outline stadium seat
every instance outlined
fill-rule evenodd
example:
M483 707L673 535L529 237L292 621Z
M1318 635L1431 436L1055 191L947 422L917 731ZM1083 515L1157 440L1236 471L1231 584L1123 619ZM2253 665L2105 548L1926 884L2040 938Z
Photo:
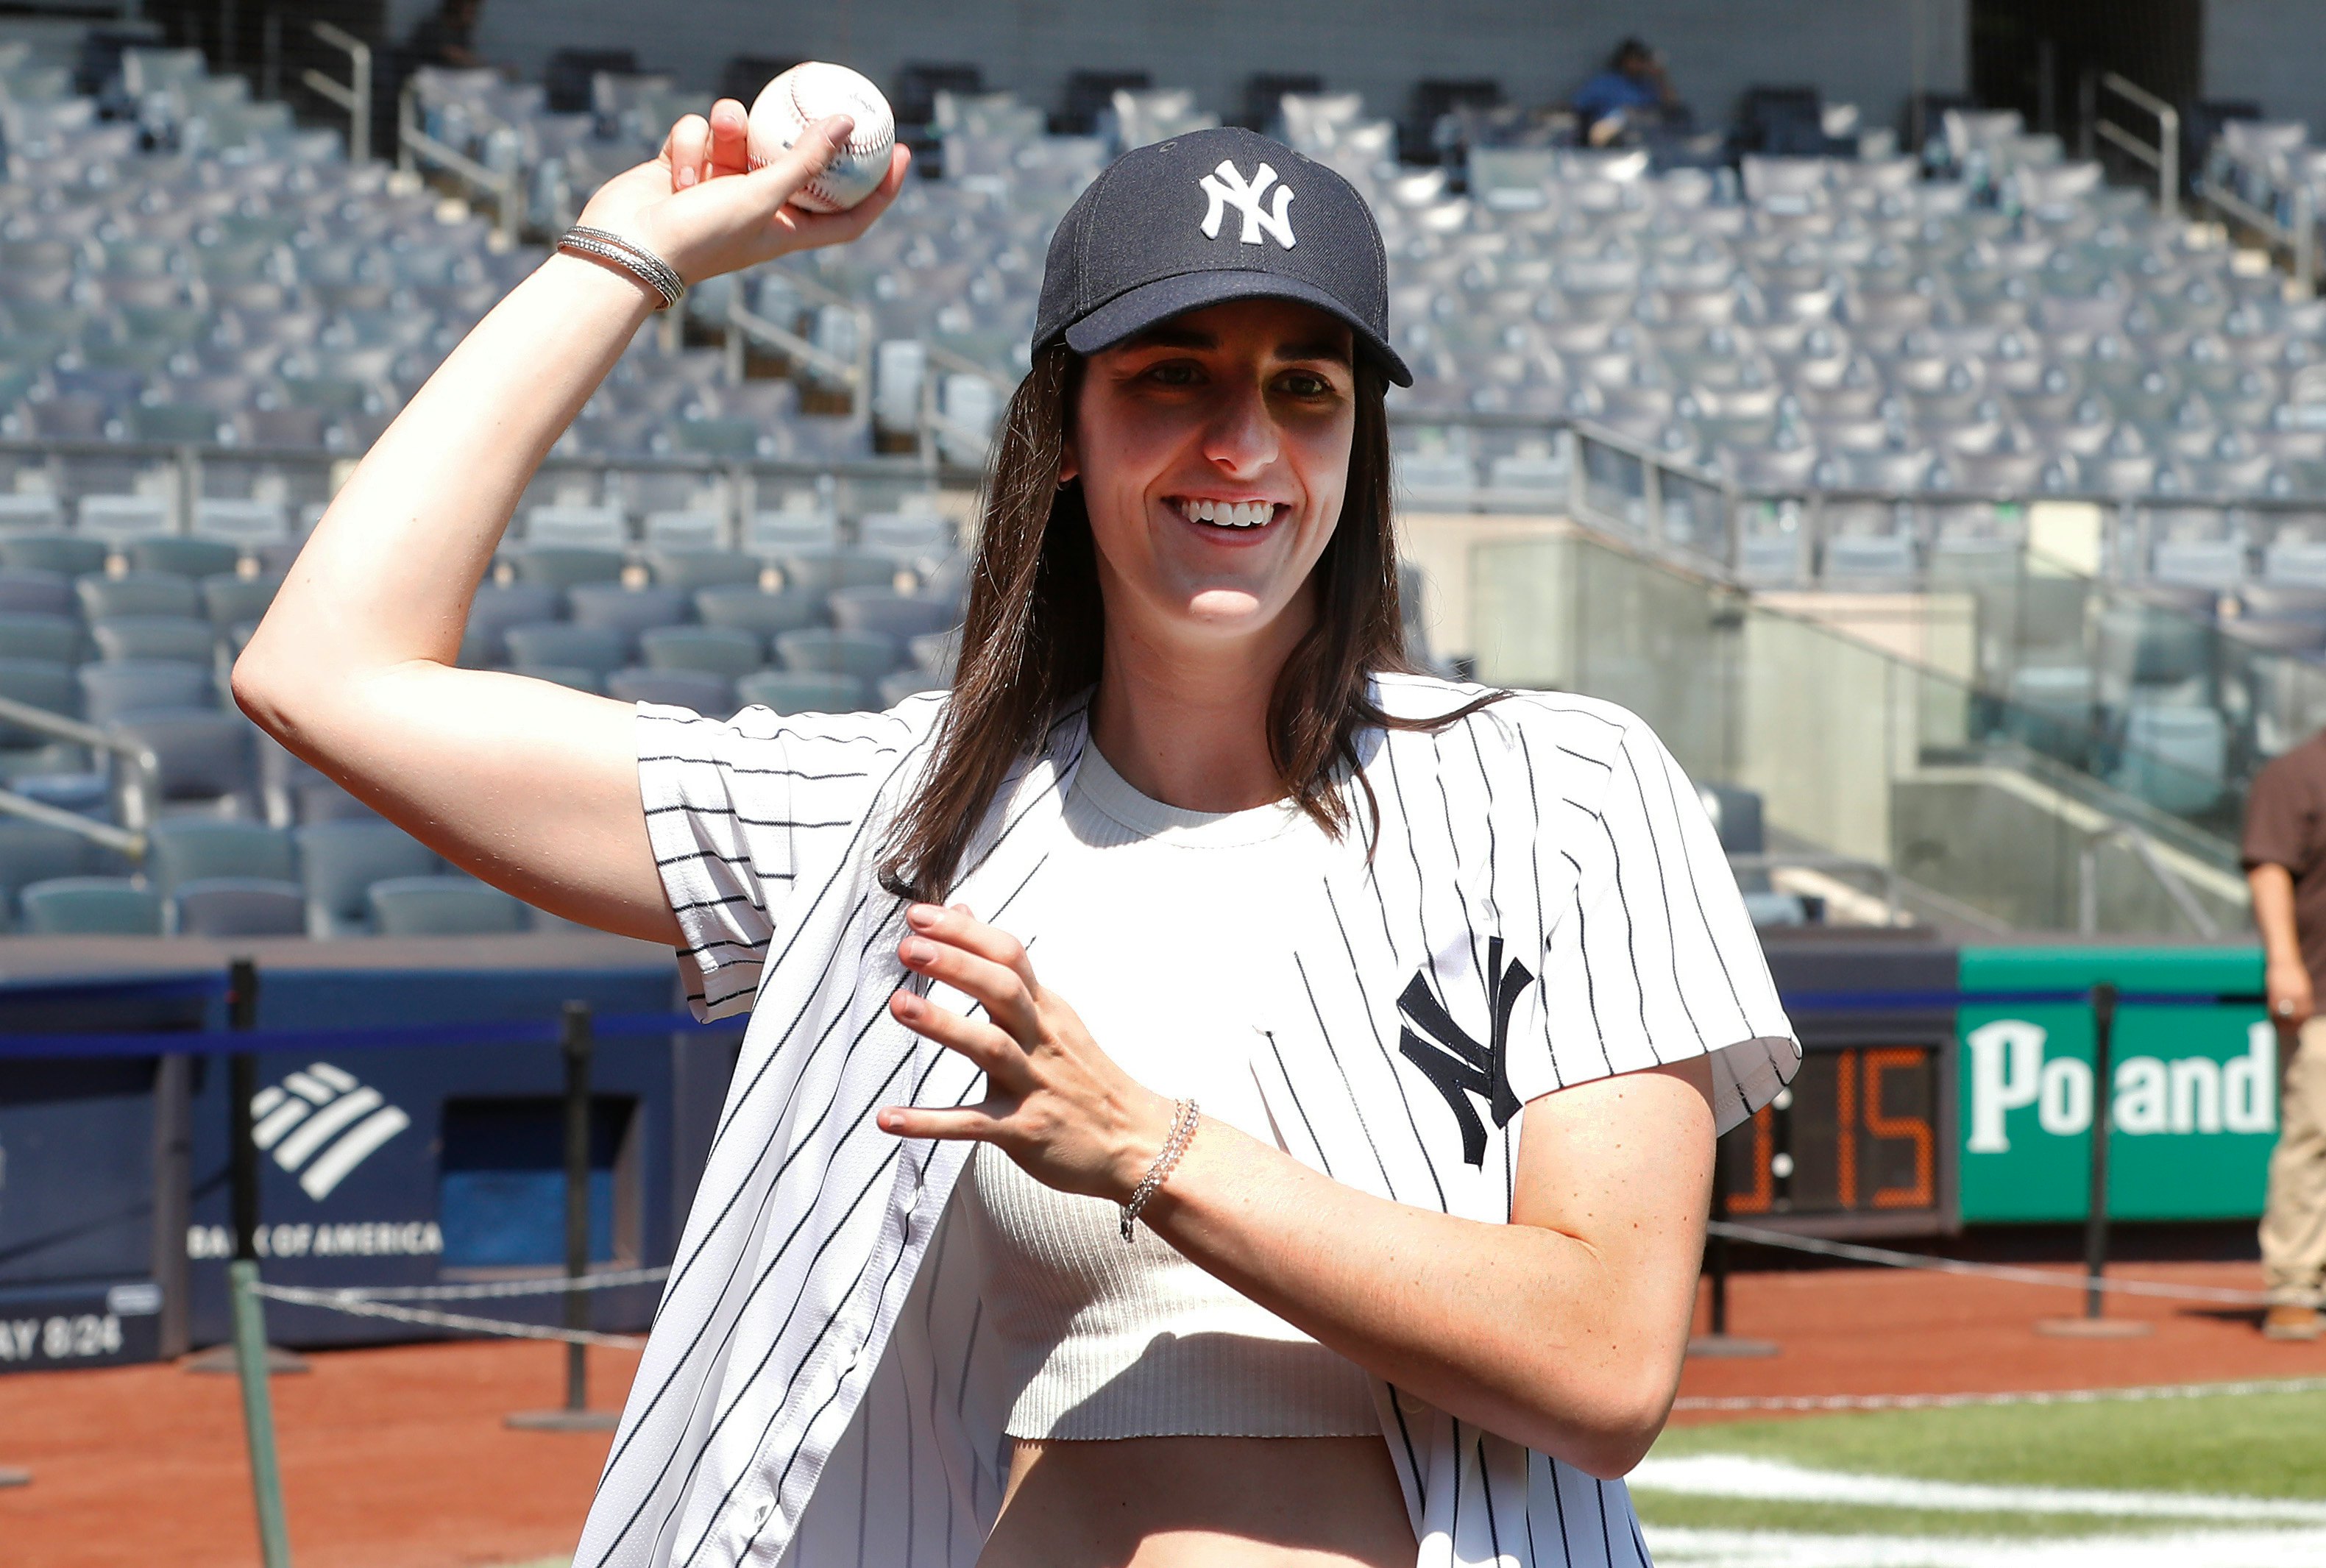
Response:
M675 551L713 552L719 551L726 529L720 514L709 511L665 509L649 512L644 519L643 540L650 551L661 553Z
M221 631L257 622L263 617L283 581L279 576L243 577L228 571L202 579L200 586L203 605L212 626Z
M872 681L896 668L902 662L898 643L892 638L876 635L813 629L781 634L773 640L782 667L794 672L844 674L862 682Z
M102 541L66 533L0 534L0 561L11 569L47 571L75 579L104 569L109 550Z
M79 718L81 712L80 689L73 667L58 662L0 657L0 696L67 718ZM0 747L29 747L47 745L50 736L0 722Z
M143 571L116 577L93 573L78 578L75 587L84 617L92 622L125 616L164 616L191 617L202 616L203 610L198 584L186 577L172 573Z
M779 556L789 553L835 551L839 546L839 522L829 511L812 505L805 507L755 512L745 522L742 544L745 551L757 556Z
M642 701L685 708L704 715L723 718L736 710L731 679L705 671L690 669L636 667L615 672L605 682L606 695L625 702Z
M0 492L0 533L51 533L61 531L64 524L63 509L57 497L45 493Z
M111 661L178 661L210 666L215 654L218 630L209 620L172 616L135 616L132 615L91 621L88 630L101 659Z
M877 691L883 708L893 707L911 696L923 692L946 691L951 682L922 670L910 668L894 672L880 678L877 683Z
M762 570L760 562L745 553L705 549L666 549L648 551L647 564L656 585L690 593L706 588L728 586L757 587Z
M776 564L786 589L822 596L838 589L862 587L893 589L898 569L897 561L883 555L842 550L794 551L777 556Z
M18 891L19 926L28 935L162 935L164 927L162 895L126 877L70 877L36 882Z
M289 881L251 877L214 877L180 883L170 900L171 928L175 933L207 937L296 936L306 934L306 905L299 885Z
M26 612L0 612L0 658L30 659L69 664L79 662L84 650L82 626L77 618L63 615Z
M665 626L642 633L638 640L645 665L651 670L711 673L730 681L764 666L766 645L758 635L732 628L712 626Z
M846 675L780 671L762 671L742 678L735 683L737 699L746 706L763 706L780 715L810 712L843 712L860 710L868 705L864 682Z
M553 622L508 626L503 636L513 664L523 668L563 667L586 670L600 682L613 671L628 664L630 637L624 632L605 627Z
M688 593L677 588L654 587L633 589L606 583L573 587L567 595L572 620L578 626L613 630L634 641L641 631L678 625L691 617L692 606Z
M878 589L842 589L831 593L828 602L834 626L842 632L872 635L899 641L942 631L958 620L955 606L944 599L902 595Z
M198 580L235 571L240 555L237 547L218 540L178 535L164 535L132 541L127 551L133 571L143 573L163 573Z
M823 594L800 591L768 593L753 587L736 586L702 589L693 595L698 616L704 626L749 633L763 639L785 633L814 627L825 620L827 605Z
M526 515L524 539L526 549L552 547L619 553L628 544L628 526L619 507L547 506L535 507Z
M135 711L111 720L106 727L152 749L158 762L158 789L164 808L237 815L253 815L256 803L252 744L255 728L238 714L181 709ZM183 670L190 666L158 666Z
M858 522L859 548L864 552L883 555L903 566L916 568L943 558L955 548L955 531L951 519L936 513L907 512L867 515Z
M537 583L488 584L479 587L473 600L467 626L468 638L475 641L478 664L491 665L505 663L508 657L505 636L509 626L555 622L563 614L564 595L556 589Z
M168 895L189 882L215 877L259 877L292 883L298 877L296 846L289 831L256 821L175 816L155 823L149 832L148 876L158 889Z
M368 891L373 884L394 878L430 877L442 873L442 864L434 853L394 824L376 819L315 822L296 830L302 881L305 892L308 934L322 939L369 934L375 928Z
M171 524L168 504L160 496L135 495L111 495L82 496L76 510L78 533L88 538L114 543L124 543L170 533Z
M0 909L13 921L15 917L17 891L35 882L113 871L118 855L67 829L20 819L0 820Z
M956 627L946 631L912 637L907 640L907 646L915 668L950 681L957 664L961 644L960 627Z
M213 708L216 689L209 664L169 660L98 661L80 665L75 673L81 691L81 711L90 723L105 725L155 712Z
M586 584L619 582L627 559L619 551L563 546L515 546L506 552L519 581L562 590Z
M606 674L589 668L563 664L539 664L519 663L506 666L508 673L594 694L604 694Z
M444 936L507 933L525 931L528 924L526 905L513 896L464 874L390 877L374 883L367 892L376 931L383 936Z
M77 606L70 580L61 573L33 569L0 569L0 613L28 613L46 615L70 615L76 612Z
M252 499L206 498L196 503L192 522L192 534L200 541L222 543L240 550L288 541L291 533L285 507L280 502Z

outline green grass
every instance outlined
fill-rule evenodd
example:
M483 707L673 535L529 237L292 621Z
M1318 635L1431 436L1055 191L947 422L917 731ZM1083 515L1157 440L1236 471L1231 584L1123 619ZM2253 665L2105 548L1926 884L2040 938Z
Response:
M2199 1521L2147 1519L2122 1520L2090 1515L2003 1514L1729 1498L1663 1493L1639 1487L1632 1492L1640 1518L1651 1526L1819 1534L1910 1536L1961 1536L2017 1539L2034 1537L2077 1538L2098 1533L2124 1535L2201 1528Z
M1668 1430L1654 1451L1659 1455L1730 1453L1784 1460L1819 1469L1974 1483L2083 1487L2309 1499L2326 1498L2326 1465L2312 1435L2326 1428L2326 1394L2272 1394L2173 1400L1838 1414L1782 1420L1692 1426ZM1737 1519L1744 1504L1719 1504L1723 1517ZM1665 1503L1682 1499L1658 1498L1656 1517L1665 1519ZM2016 1529L2031 1517L2014 1515ZM1795 1518L1808 1510L1786 1507Z

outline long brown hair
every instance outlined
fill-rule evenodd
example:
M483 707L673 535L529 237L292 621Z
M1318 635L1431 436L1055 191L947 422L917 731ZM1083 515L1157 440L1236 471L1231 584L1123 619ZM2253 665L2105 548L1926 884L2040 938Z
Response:
M1100 678L1105 620L1091 530L1080 484L1058 484L1065 440L1084 361L1062 343L1039 353L1009 404L985 475L957 673L930 764L884 844L879 879L896 895L939 902L950 892L967 844L1013 765L1038 747L1071 699ZM1391 500L1391 453L1382 372L1361 357L1355 367L1355 426L1343 512L1315 568L1317 617L1279 672L1267 716L1270 754L1289 794L1334 838L1346 830L1353 812L1336 776L1344 768L1362 784L1356 738L1366 727L1435 730L1499 697L1497 692L1431 719L1408 719L1385 714L1370 696L1371 674L1412 670L1405 651Z

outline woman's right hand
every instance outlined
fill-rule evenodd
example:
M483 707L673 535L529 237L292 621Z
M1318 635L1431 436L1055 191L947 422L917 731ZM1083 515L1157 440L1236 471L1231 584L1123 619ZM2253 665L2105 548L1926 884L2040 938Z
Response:
M836 214L814 214L790 204L790 197L823 170L853 130L847 116L830 116L802 135L789 152L755 172L748 162L748 114L740 101L726 97L716 102L708 116L690 115L676 122L657 157L612 178L591 197L580 218L583 225L606 229L645 247L668 262L689 285L803 249L845 242L861 235L894 198L909 167L909 153L900 145L892 150L890 170L877 190L856 207Z

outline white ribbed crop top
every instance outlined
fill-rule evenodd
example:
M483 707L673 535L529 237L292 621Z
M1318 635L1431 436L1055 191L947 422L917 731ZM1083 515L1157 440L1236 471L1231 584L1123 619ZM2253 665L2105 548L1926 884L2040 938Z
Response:
M1022 1438L1103 1439L1167 1435L1303 1436L1379 1435L1370 1382L1355 1366L1197 1267L1141 1225L1125 1246L1112 1202L1042 1187L996 1148L979 1147L962 1184L961 1218L978 1249L985 1319L1009 1362L1017 1394L1005 1431ZM1278 895L1289 877L1309 874L1327 843L1312 821L1289 803L1219 815L1185 811L1149 799L1124 782L1091 745L1065 805L1066 842L1044 872L1043 918L1028 950L1043 985L1069 1002L1109 1055L1156 1091L1199 1100L1205 1122L1223 1122L1270 1144L1278 1142L1247 1062L1255 1014L1249 1000L1279 940Z

